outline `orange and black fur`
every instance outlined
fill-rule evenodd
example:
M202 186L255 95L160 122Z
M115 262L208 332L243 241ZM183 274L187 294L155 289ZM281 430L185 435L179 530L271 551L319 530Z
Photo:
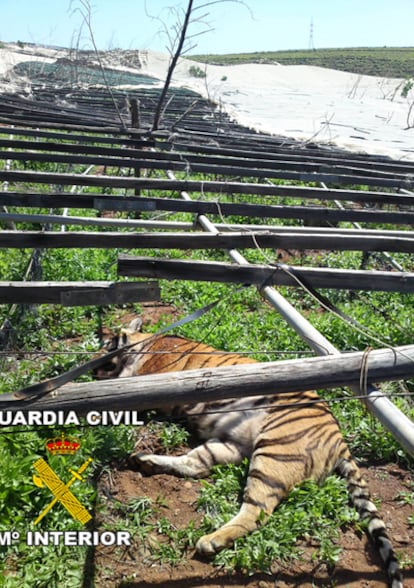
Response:
M214 464L238 463L245 457L249 458L250 464L241 507L237 515L218 530L201 538L196 547L201 554L212 554L231 545L239 537L250 533L263 523L294 486L305 480L320 482L335 470L346 480L351 500L367 525L368 532L381 556L392 588L403 588L397 559L386 531L384 523L370 497L367 485L343 438L336 420L325 403L311 402L319 398L313 390L280 396L254 396L241 399L232 399L171 408L174 413L186 416L204 443L182 456L135 453L130 457L145 473L170 473L178 476L199 478L206 477ZM209 346L176 336L156 336L136 332L131 328L122 333L122 344L136 342L131 353L121 356L110 375L122 377L203 368L209 368L255 362L238 354L220 352ZM119 344L118 338L112 342L112 348Z

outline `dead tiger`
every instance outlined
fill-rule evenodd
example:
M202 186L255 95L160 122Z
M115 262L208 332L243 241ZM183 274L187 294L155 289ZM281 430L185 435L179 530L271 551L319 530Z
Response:
M386 531L384 523L370 497L367 485L342 436L337 421L325 403L311 402L319 398L315 392L309 391L280 396L254 396L241 399L232 399L170 408L175 415L184 415L198 434L205 442L182 456L159 455L134 452L129 459L146 473L167 473L183 477L201 478L208 476L213 465L229 463L238 464L246 457L250 460L248 475L240 511L235 517L213 533L201 537L195 547L200 554L213 554L226 547L231 546L236 539L253 531L266 520L294 486L306 480L323 481L325 477L335 471L345 478L351 500L363 520L367 521L367 529L385 565L392 588L403 588L402 578L396 556ZM136 332L134 322L107 346L111 350L121 345L137 343L128 353L117 358L109 371L105 372L107 377L124 377L201 368L210 368L255 362L235 353L224 353L204 344L176 336L157 336Z

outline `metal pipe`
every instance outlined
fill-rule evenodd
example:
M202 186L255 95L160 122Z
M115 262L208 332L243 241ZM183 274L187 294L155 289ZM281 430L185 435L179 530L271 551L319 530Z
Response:
M381 392L374 386L369 385L366 390L365 403L369 410L398 441L408 454L414 457L414 423L403 413ZM288 323L318 355L337 355L342 353L316 329L273 287L265 286L259 290L261 294L281 315ZM199 215L197 221L204 230L215 234L219 232L213 223L204 215ZM238 264L250 264L236 249L228 250L228 254L233 261ZM351 386L351 390L357 395L361 394L360 387ZM191 198L187 192L181 192L181 197L190 202ZM169 170L166 175L171 179L175 179L174 174Z
M131 219L84 217L73 216L65 217L54 214L38 214L18 213L8 212L0 212L0 221L9 222L24 222L74 225L83 226L88 225L129 228L134 229L139 228L164 230L197 231L196 222ZM272 225L217 223L215 227L219 233L233 231L250 231L254 232L261 231L283 234L298 234L299 236L304 234L325 236L341 235L351 235L374 236L377 231L366 229L362 230L307 227L293 227L289 226L281 227ZM414 238L414 231L385 230L381 232L381 237L408 238Z

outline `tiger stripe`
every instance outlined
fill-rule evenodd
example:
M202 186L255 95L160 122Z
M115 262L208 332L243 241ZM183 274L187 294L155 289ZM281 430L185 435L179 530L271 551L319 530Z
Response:
M232 544L236 538L251 532L268 517L294 486L306 480L320 481L336 470L346 481L349 495L362 520L367 521L367 530L384 563L391 588L404 588L397 559L383 521L370 497L367 485L343 438L337 421L326 404L321 401L316 392L308 391L278 396L247 397L170 408L170 413L186 416L202 438L208 440L183 456L165 456L135 452L130 459L147 473L165 472L180 476L207 477L212 465L220 463L239 463L245 456L251 460L241 508L235 517L212 534L201 537L196 547L201 554L211 554ZM175 336L155 336L126 329L122 335L122 343L136 343L133 354L123 355L108 376L120 377L249 363L255 363L252 359L235 353L227 354L201 343ZM113 347L119 344L118 339L110 343Z

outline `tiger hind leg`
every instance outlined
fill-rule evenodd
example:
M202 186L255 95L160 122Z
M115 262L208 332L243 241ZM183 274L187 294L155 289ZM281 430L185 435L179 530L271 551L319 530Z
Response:
M303 476L300 472L301 468L296 468L296 472L292 474L292 468L281 462L276 462L274 458L260 455L254 455L251 460L248 477L241 508L236 516L216 531L208 535L202 536L195 547L198 552L205 555L212 555L224 548L231 546L237 538L244 536L254 531L266 521L283 498L287 496L292 487L302 480ZM267 477L263 472L270 472L271 477ZM277 480L273 475L276 470Z
M149 474L164 473L172 474L181 477L202 478L208 476L213 465L231 463L235 464L240 463L244 456L236 443L230 442L223 442L218 439L213 438L192 450L186 454L179 456L175 456L152 454L146 454L138 452L131 454L129 461L145 473Z

